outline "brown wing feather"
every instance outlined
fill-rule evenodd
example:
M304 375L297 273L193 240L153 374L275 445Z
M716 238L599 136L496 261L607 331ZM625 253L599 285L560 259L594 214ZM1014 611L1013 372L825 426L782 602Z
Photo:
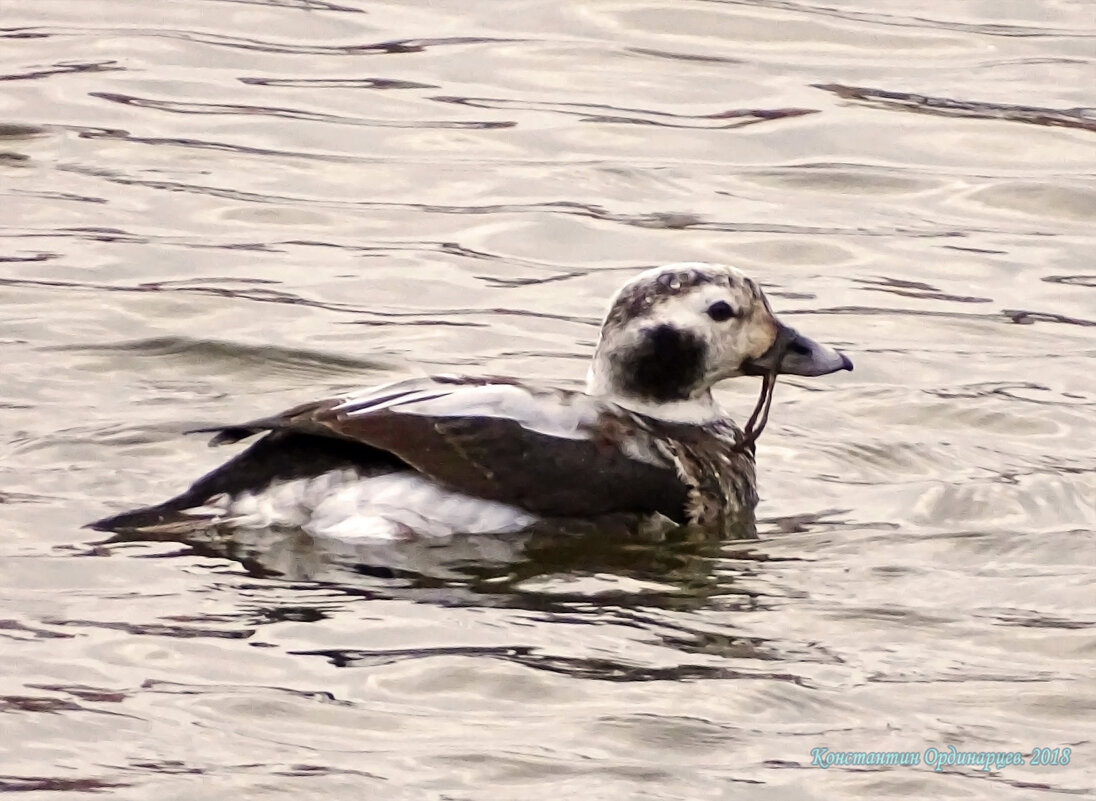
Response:
M548 435L525 428L516 420L492 417L431 417L388 410L338 421L331 429L389 452L427 476L451 488L475 496L514 504L534 513L547 516L590 516L616 512L660 512L673 519L682 520L687 490L671 467L653 465L627 457L609 438L570 439Z
M292 433L359 443L366 449L384 451L415 470L455 490L478 497L510 503L542 516L592 516L616 512L659 512L674 520L683 520L688 491L671 465L657 466L628 457L620 448L621 438L643 434L624 417L606 414L587 438L573 439L536 432L509 418L478 416L434 416L400 411L398 406L355 415L341 412L337 398L300 406L279 415L235 426L198 430L216 433L210 445L232 442L266 431Z

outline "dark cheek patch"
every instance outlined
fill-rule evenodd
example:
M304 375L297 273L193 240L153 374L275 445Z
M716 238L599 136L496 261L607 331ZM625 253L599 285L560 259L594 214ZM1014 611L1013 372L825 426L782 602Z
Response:
M620 374L618 383L626 393L642 399L657 402L666 402L688 399L705 374L706 344L695 336L668 325L659 325L645 333L641 342L621 355L617 365Z

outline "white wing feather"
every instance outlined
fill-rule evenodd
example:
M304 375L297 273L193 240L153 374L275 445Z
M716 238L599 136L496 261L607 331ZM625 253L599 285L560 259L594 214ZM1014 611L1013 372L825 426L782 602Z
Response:
M439 417L487 417L514 420L528 430L564 439L584 439L596 421L601 404L593 398L581 394L533 391L525 387L507 383L472 385L442 384L429 379L410 379L346 396L334 410L352 417L365 415L388 409L397 410L401 413Z

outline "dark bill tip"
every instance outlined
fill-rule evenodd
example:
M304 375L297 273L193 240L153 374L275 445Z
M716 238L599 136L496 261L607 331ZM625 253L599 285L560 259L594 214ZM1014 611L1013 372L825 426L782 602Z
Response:
M813 377L825 375L843 370L853 371L854 367L849 357L833 348L815 341L780 323L778 333L772 347L761 356L743 364L742 373L757 375L769 372L774 369L781 374ZM779 357L779 365L775 364Z

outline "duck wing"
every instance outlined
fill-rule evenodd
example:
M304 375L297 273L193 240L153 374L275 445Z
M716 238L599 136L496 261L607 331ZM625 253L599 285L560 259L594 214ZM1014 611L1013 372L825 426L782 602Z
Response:
M234 442L264 432L271 432L258 443L317 438L337 441L339 449L358 447L363 459L374 458L400 463L458 492L515 505L546 517L593 516L617 512L658 512L682 522L689 490L679 477L672 461L659 450L648 420L580 392L535 390L509 379L436 377L403 381L341 397L298 406L278 415L238 425L199 430L215 433L210 445Z

